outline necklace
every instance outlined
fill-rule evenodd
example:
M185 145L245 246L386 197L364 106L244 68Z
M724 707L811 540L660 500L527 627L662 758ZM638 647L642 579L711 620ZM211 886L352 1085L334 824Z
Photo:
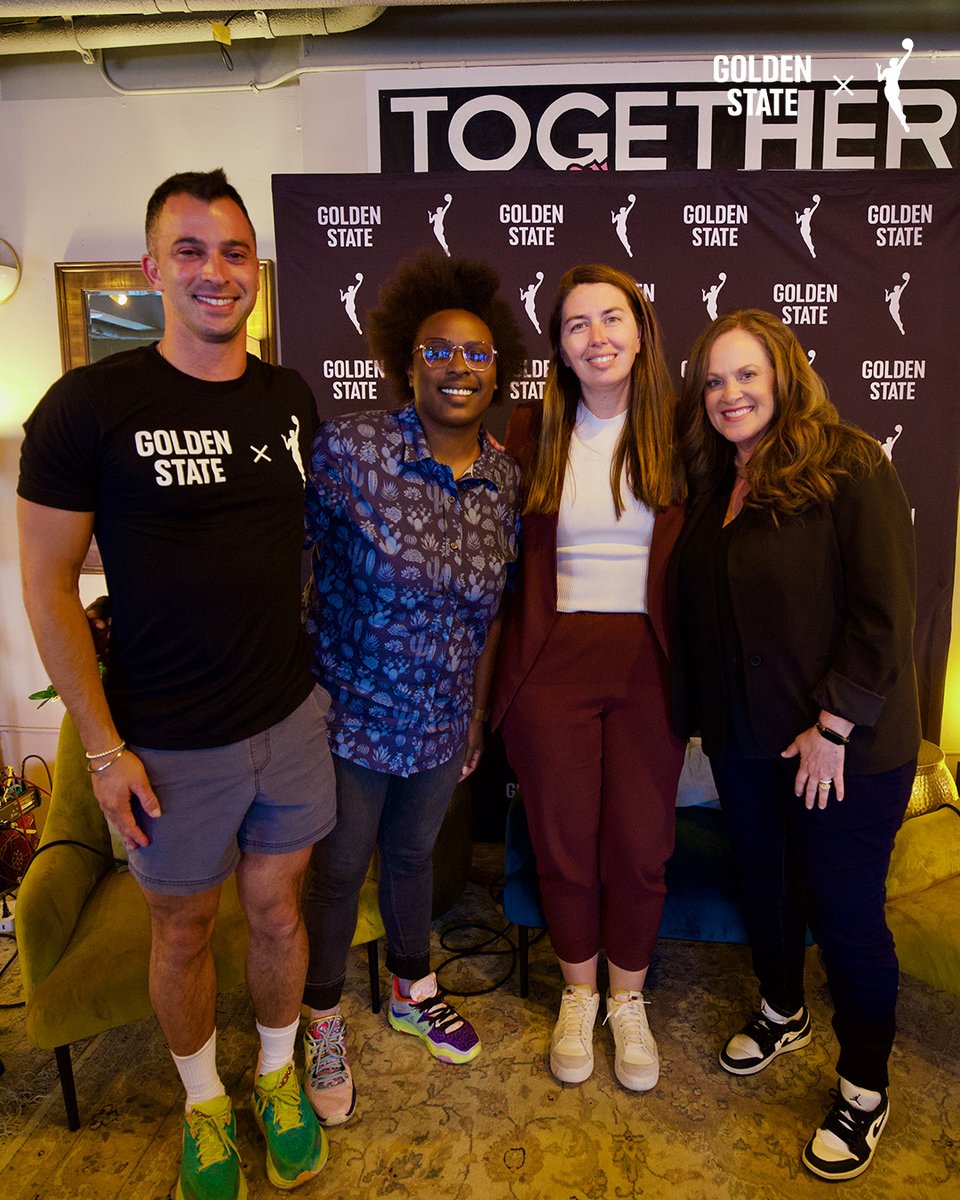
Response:
M167 361L163 352L162 347L162 342L158 342L156 347L159 354L161 358L165 361Z

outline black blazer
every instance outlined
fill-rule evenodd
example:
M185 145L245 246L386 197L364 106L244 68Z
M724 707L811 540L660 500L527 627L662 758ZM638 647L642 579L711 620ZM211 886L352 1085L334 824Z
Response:
M915 605L915 547L908 503L892 466L885 457L873 470L859 478L841 478L837 499L776 525L765 515L745 507L732 525L727 564L729 587L741 657L748 717L762 756L774 758L825 709L855 723L844 765L851 773L876 773L901 766L917 754L921 737L913 653ZM726 722L713 720L711 712L692 712L683 631L679 627L671 638L674 728L682 737L700 731L707 754L720 752ZM710 502L693 505L669 563L667 588L668 612L679 625L679 567L690 539Z

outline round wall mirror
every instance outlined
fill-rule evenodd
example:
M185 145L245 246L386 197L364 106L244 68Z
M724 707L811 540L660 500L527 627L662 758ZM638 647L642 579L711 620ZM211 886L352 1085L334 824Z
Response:
M4 303L11 298L18 288L22 273L20 260L13 246L4 239L0 238L0 304Z

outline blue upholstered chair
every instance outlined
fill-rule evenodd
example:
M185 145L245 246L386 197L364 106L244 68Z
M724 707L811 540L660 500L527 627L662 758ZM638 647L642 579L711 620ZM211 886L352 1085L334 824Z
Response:
M676 814L676 847L666 869L667 895L659 934L661 938L711 942L744 944L748 941L739 899L733 850L724 814L718 808L690 806L678 808Z
M502 905L506 919L516 926L518 933L519 988L521 997L527 997L529 989L529 930L545 928L546 922L542 906L536 863L522 800L518 791L512 799L507 811L505 831L504 883Z
M737 893L732 849L723 814L716 808L692 806L677 808L676 851L666 867L667 897L659 936L666 938L718 942L745 943L747 938ZM521 798L518 793L511 802L506 819L503 907L506 918L518 928L519 994L526 998L529 988L528 956L530 928L545 928L536 864Z

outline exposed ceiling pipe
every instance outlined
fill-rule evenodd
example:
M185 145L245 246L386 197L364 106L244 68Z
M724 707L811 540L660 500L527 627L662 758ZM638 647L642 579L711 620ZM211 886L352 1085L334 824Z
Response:
M51 17L65 17L69 11L75 17L99 15L119 15L155 17L174 14L189 14L201 12L215 13L221 16L237 11L251 11L267 7L262 0L232 0L228 3L216 0L75 0L71 5L61 0L0 0L0 17L33 19ZM287 0L283 7L289 9L316 9L320 7L315 0ZM358 0L345 0L344 8L371 7ZM404 0L391 0L396 4ZM407 0L420 3L424 0Z
M160 16L155 13L152 17L114 20L80 17L13 27L0 23L0 55L77 52L90 62L93 51L111 48L213 42L210 16ZM266 11L261 5L251 12L238 12L230 21L229 28L231 39L266 39L307 35L316 36L346 32L360 28L376 20L385 10L384 5L362 5L324 9ZM95 7L87 0L86 7Z

